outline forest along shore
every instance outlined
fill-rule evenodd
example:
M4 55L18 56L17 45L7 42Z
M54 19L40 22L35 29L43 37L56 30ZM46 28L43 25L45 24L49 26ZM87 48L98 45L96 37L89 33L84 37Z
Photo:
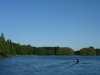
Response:
M93 56L100 55L100 48L95 48L92 46L85 48L81 48L81 49L76 51L69 47L58 47L60 46L52 47L48 46L50 47L46 46L48 47L36 47L29 45L31 44L25 45L20 45L20 43L15 43L10 39L5 40L4 34L2 33L1 32L0 39L0 57L6 57L20 55L26 55L24 56L29 55L46 55L46 56L50 55L48 56L53 55L63 55L72 56L76 55L87 56Z

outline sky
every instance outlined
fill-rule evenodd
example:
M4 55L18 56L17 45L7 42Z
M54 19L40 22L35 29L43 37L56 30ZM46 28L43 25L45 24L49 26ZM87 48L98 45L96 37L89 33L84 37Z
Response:
M7 39L11 39L13 42L22 44L26 45L31 44L29 45L38 47L45 46L49 46L53 47L54 46L65 47L69 47L73 49L74 50L78 50L82 48L92 46L95 48L100 48L100 0L0 0L0 33L4 33L5 38Z

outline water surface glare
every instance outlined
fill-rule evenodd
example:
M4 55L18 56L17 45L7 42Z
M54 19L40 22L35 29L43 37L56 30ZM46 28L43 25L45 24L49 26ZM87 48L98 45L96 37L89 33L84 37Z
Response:
M7 58L0 58L0 75L100 75L100 56L13 56L15 57ZM79 59L79 63L77 64L76 65L76 60Z

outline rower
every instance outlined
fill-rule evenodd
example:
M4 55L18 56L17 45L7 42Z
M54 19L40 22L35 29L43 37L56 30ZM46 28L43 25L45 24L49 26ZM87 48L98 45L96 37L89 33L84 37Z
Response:
M77 63L79 63L79 59L77 59Z

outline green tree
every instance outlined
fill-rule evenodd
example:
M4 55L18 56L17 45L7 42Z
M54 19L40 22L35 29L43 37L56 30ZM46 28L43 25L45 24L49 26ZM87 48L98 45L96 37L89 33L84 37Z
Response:
M60 55L74 55L74 50L68 47L63 47L59 49L58 48L57 54Z
M9 49L8 46L9 48L7 41L6 43L4 35L5 34L1 33L0 40L0 55L8 56L9 54Z
M27 55L27 51L26 46L23 46L23 54L26 55Z
M54 50L44 50L46 51L46 55L54 55Z
M91 46L88 48L95 49L93 48L95 47Z
M88 47L90 48L84 48L80 49L80 55L96 55L96 53L94 49L95 48Z
M38 55L45 55L46 53L44 48L43 47L39 47L38 49L37 47L37 51Z
M75 55L79 55L80 53L80 51L74 51L75 53Z
M11 46L11 52L10 50L11 54L10 52L11 55L16 55L16 51L14 46Z
M100 49L95 49L96 53L96 55L100 55Z
M28 45L26 46L27 52L28 55L33 55L34 51L34 50L31 45Z
M18 43L19 44L16 44L15 48L16 50L16 54L19 55L23 55L24 54L22 46Z

